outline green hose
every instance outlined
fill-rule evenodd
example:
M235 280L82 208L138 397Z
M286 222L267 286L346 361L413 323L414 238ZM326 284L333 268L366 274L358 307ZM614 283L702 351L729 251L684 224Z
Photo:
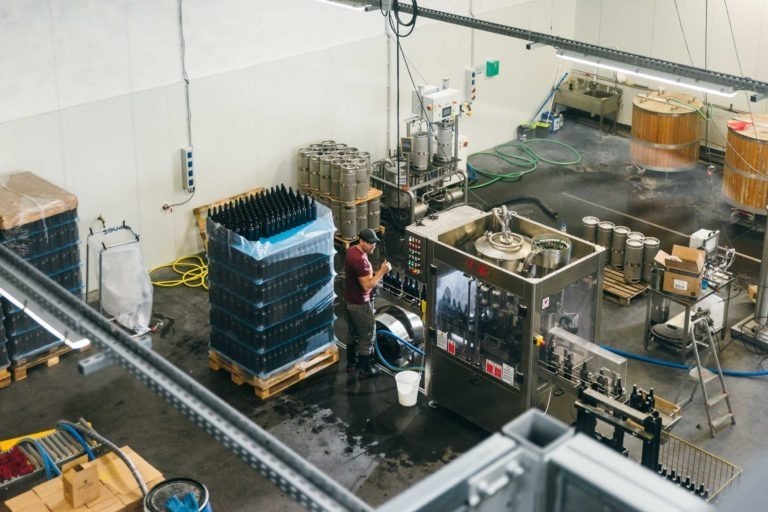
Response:
M468 187L472 190L484 188L501 181L512 182L519 181L524 176L535 171L539 161L554 165L573 165L581 162L581 155L571 146L559 141L548 139L531 139L521 142L507 142L496 146L490 151L474 153L468 156L467 163L480 175L488 179L488 181ZM536 153L529 145L531 143L549 143L565 147L575 155L575 159L567 161L549 160ZM495 158L515 167L521 167L522 169L506 173L495 173L471 164L471 159L482 156ZM524 155L510 153L504 150L506 148L513 148L517 151Z

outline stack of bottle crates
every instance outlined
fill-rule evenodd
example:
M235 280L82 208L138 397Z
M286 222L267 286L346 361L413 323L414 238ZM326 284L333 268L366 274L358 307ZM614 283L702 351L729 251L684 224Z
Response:
M76 196L30 172L21 172L0 177L0 243L15 252L33 266L76 296L82 299L83 291L79 245L79 237ZM11 362L25 361L64 343L40 326L30 316L3 297L0 301L2 311L7 353ZM0 366L2 366L2 350L0 350Z
M333 264L333 241L334 227L330 211L309 197L282 185L209 210L207 219L211 328L210 347L216 354L245 369L257 378L266 378L333 345L335 341L333 330L334 273Z

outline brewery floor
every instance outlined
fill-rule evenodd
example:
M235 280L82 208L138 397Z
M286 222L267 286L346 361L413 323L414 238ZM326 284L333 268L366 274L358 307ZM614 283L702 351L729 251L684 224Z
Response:
M153 338L155 350L371 505L382 503L453 460L489 434L447 410L429 407L423 395L414 409L398 406L394 378L385 374L374 380L358 381L344 372L344 350L338 365L292 387L268 401L259 400L248 386L236 386L224 372L209 371L207 355L209 298L204 290L180 287L155 289L154 313L164 323ZM481 205L515 201L514 210L555 226L565 223L570 232L579 233L582 217L589 215L619 223L660 239L665 250L675 243L687 244L686 235L700 228L721 229L721 245L735 246L740 254L734 266L737 276L729 311L729 325L752 312L744 283L756 280L763 225L746 226L729 223L731 213L720 193L721 170L709 177L704 166L676 174L640 173L628 167L629 139L599 132L590 118L567 118L565 127L552 137L579 150L582 162L564 167L543 165L516 183L500 183L477 191L470 200ZM204 482L211 492L214 511L297 510L301 507L120 368L109 368L85 379L76 372L78 355L68 355L56 366L31 370L28 378L0 391L0 440L53 427L57 420L84 417L115 443L130 446L168 476L188 476ZM768 406L768 385L764 378L727 378L738 423L710 439L700 398L686 408L674 434L745 469L745 479L761 476L768 426L763 417ZM647 294L623 306L604 300L600 342L654 358L677 362L677 357L654 346L643 348ZM628 382L655 389L657 394L673 401L684 382L685 372L630 360ZM765 357L738 340L721 342L723 367L747 371L762 370ZM570 423L576 414L565 396L551 400L550 412ZM402 265L402 236L388 229L386 243L389 258ZM557 220L547 217L536 204L524 196L535 196L558 213ZM340 341L347 341L342 319L335 328ZM570 157L560 149L559 158Z

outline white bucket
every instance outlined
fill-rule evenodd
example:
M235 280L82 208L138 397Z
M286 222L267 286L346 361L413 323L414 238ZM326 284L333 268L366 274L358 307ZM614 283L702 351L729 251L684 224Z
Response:
M395 378L397 387L399 405L408 407L416 405L419 390L420 374L414 371L406 370L398 373Z

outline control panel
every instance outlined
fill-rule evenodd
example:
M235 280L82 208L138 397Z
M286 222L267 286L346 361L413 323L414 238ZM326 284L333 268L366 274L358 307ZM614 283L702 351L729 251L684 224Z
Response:
M431 123L437 123L445 121L452 120L461 113L462 96L459 90L448 88L440 89L432 86L426 86L421 91L421 97L418 92L413 92L412 105L413 113Z

